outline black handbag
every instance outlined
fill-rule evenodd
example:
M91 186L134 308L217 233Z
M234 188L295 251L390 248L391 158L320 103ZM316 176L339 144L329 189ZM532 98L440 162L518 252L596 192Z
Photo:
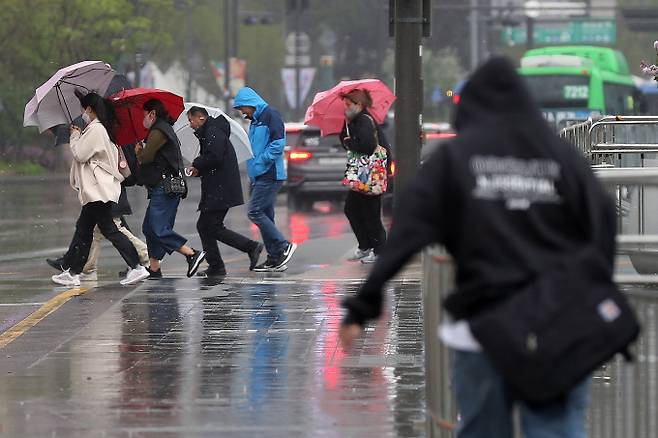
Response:
M485 309L468 319L471 330L487 355L520 399L532 404L543 404L558 400L585 378L617 353L622 353L629 361L628 345L637 338L640 328L634 312L611 279L606 279L595 266L605 262L602 255L591 248L540 275L536 279L496 304Z
M175 196L179 195L182 199L186 199L188 192L188 188L185 177L182 172L183 164L182 155L180 149L180 144L177 144L178 168L176 171L171 171L167 174L165 170L162 175L162 182L164 190L168 195Z

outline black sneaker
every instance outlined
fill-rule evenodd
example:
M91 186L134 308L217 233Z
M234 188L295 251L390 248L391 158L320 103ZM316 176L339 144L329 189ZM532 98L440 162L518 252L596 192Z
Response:
M207 278L211 278L222 277L227 275L226 269L224 268L213 268L209 267L209 268L203 271L199 271L196 275L199 277Z
M192 277L196 273L198 269L200 264L202 263L205 258L205 251L198 251L193 249L193 255L191 255L186 257L188 265L187 277Z
M150 274L149 279L159 279L163 278L163 275L161 269L154 271L147 267L148 268L146 268L149 273Z
M297 248L297 244L289 242L286 248L281 256L275 263L275 268L278 269L287 265Z
M257 264L264 247L265 246L261 243L257 243L257 244L252 250L248 252L248 255L250 260L249 271L253 271Z
M66 270L63 265L64 258L62 257L58 257L60 258L54 259L47 258L46 261L48 264L56 270L63 272Z
M282 255L279 260L274 260L269 258L264 262L253 269L254 272L282 272L287 269L287 265L284 264L277 267L277 264L281 262L278 261L283 259L284 256Z

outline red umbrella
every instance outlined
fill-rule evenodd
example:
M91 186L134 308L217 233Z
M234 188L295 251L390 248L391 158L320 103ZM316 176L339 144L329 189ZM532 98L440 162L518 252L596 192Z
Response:
M171 92L157 89L135 88L136 89L123 90L109 97L114 104L119 124L116 134L116 141L118 145L131 144L143 140L149 131L143 125L144 113L143 106L146 101L153 99L157 99L161 101L172 119L176 120L180 114L184 111L184 105L183 98Z
M377 79L362 79L364 80L343 81L329 90L317 93L312 103L307 110L304 121L305 124L320 127L322 136L340 132L345 122L344 110L345 109L341 95L356 89L366 90L370 93L373 103L372 107L366 108L378 124L382 124L389 109L396 98L392 91L382 82Z

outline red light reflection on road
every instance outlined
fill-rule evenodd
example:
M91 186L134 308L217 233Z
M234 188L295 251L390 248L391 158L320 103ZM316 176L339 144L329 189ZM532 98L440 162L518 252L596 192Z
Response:
M291 241L295 243L302 243L308 240L310 235L310 228L308 224L306 215L298 213L291 213L289 221L290 221Z
M341 313L338 299L336 295L336 283L328 280L322 287L323 299L327 305L327 335L323 347L323 356L324 360L323 373L327 389L332 390L336 388L340 381L341 377L341 367L339 366L345 355L343 350L339 343L338 331L341 319Z

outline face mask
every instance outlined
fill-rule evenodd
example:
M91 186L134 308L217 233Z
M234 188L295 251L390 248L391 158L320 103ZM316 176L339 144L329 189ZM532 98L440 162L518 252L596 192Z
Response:
M81 116L85 124L89 124L91 122L91 118L88 112L83 112Z
M143 124L144 128L149 129L150 129L154 122L150 117L148 114L147 116L145 116L143 120Z
M345 114L348 119L353 119L360 114L361 111L358 108L350 107L345 110Z

